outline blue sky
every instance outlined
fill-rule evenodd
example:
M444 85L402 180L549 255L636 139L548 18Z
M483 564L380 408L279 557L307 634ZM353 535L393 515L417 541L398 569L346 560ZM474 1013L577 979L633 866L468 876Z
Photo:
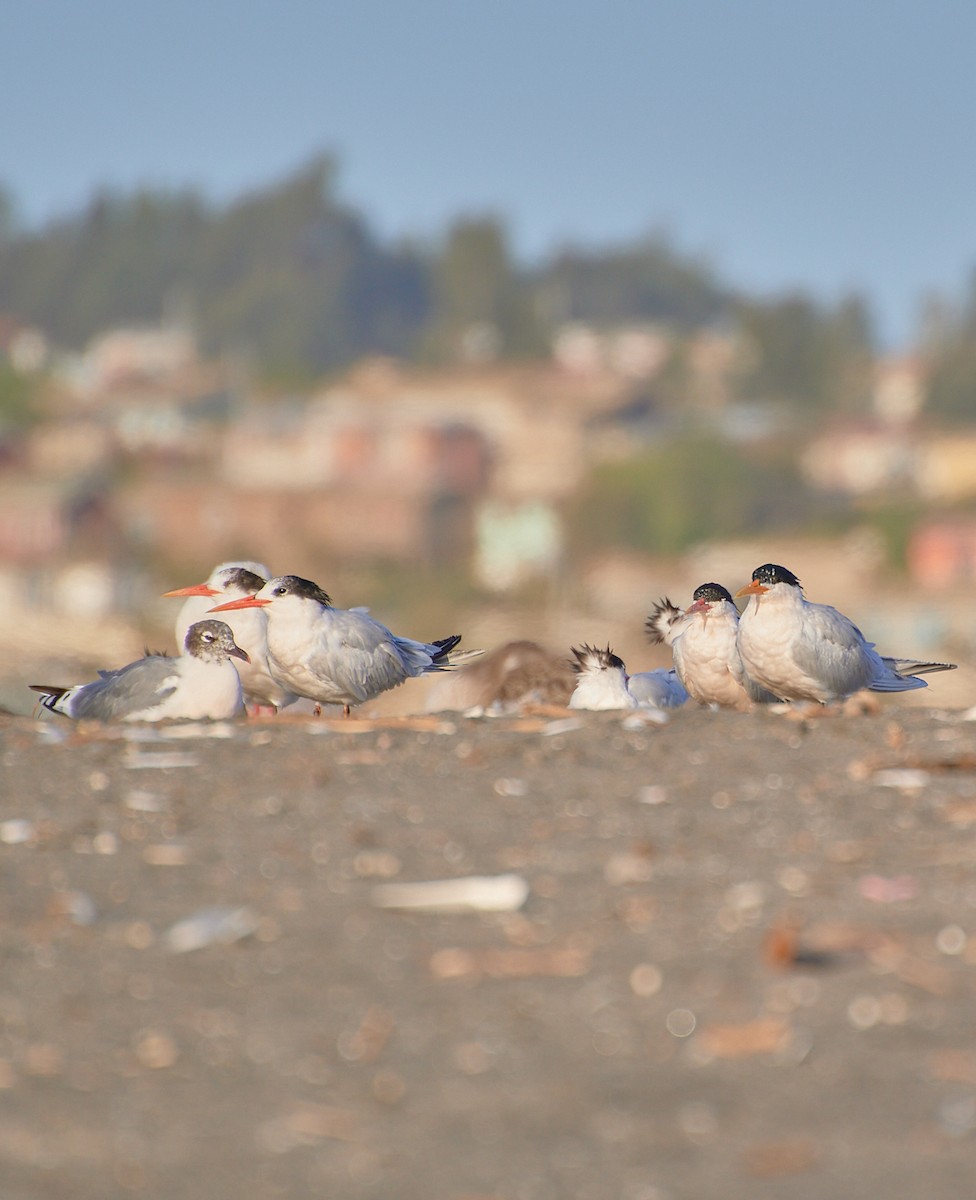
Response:
M79 208L97 186L194 185L218 201L275 181L323 150L340 160L339 191L383 235L433 235L459 213L496 213L505 219L517 253L534 257L562 244L607 245L665 229L682 249L707 257L727 281L766 295L800 286L829 301L855 288L867 295L889 344L905 343L915 328L921 297L934 290L959 297L976 262L976 69L976 6L967 0L845 0L482 0L273 0L170 0L164 5L136 0L11 0L0 26L4 65L0 78L0 179L30 224Z

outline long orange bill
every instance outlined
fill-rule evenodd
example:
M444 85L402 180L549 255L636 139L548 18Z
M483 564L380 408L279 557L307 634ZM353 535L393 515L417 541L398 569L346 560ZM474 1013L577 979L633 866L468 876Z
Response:
M163 597L184 597L199 596L210 597L220 594L217 590L210 587L206 584L199 584L169 591L163 593Z
M218 605L208 610L210 612L217 612L251 608L260 608L268 605L272 602L267 599L263 599L251 596L248 596Z

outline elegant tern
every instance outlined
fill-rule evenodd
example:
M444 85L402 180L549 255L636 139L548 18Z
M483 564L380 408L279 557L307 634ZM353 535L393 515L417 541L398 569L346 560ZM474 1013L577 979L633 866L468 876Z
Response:
M676 707L684 703L688 695L673 669L661 669L628 675L624 662L608 647L604 649L584 644L580 648L572 647L573 668L577 673L577 683L569 702L569 708L595 710L649 708L660 709Z
M714 582L702 584L694 590L692 606L682 611L665 598L656 605L645 623L651 642L663 642L671 646L675 669L679 678L690 696L701 704L748 712L755 704L775 701L776 697L755 684L745 672L737 647L738 611L728 590Z
M751 582L735 594L749 599L739 621L737 642L743 666L750 677L782 700L811 700L823 704L842 699L862 689L894 693L928 686L921 674L954 669L954 664L882 657L849 618L831 606L806 600L799 579L784 566L768 563L753 570Z
M232 630L237 644L248 652L249 662L242 665L239 672L245 701L259 711L266 707L278 710L291 704L298 698L274 678L268 664L267 641L267 617L263 610L250 608L227 613L225 619ZM254 595L264 586L271 572L264 564L251 561L221 563L213 570L205 583L180 588L164 593L166 597L185 597L176 618L175 627L177 644L181 646L189 625L205 616L215 604Z
M415 676L451 668L463 657L449 658L461 635L426 643L396 635L362 609L343 610L333 607L331 598L318 584L294 575L274 577L254 594L216 606L209 611L219 613L258 608L266 611L268 627L268 662L272 675L284 687L319 704L342 704L348 714L350 707L367 701Z

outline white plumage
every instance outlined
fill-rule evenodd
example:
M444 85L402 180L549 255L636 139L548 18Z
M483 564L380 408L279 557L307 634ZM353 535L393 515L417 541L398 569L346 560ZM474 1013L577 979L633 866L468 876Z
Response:
M743 666L750 677L782 700L811 700L823 703L840 700L862 689L886 692L903 691L926 687L928 682L917 677L926 673L954 669L954 664L883 658L849 618L831 606L807 601L797 576L777 564L765 564L753 571L751 583L740 589L736 596L750 598L739 621L737 643Z
M152 654L116 670L100 671L98 680L69 687L29 685L41 695L41 704L49 710L74 719L82 719L156 722L167 719L220 720L238 716L243 712L242 687L233 659L247 662L246 652L236 644L230 627L221 620L207 619L191 625L185 637L183 654L178 657Z
M298 698L274 679L269 668L267 645L267 617L261 609L250 608L226 614L225 620L232 629L236 643L248 653L249 661L239 671L245 702L257 708L266 707L281 709L293 703ZM186 597L176 617L175 630L177 644L182 645L188 627L208 614L215 604L254 595L265 584L270 573L264 564L251 561L221 563L213 570L205 583L177 589L163 594L168 597Z
M603 649L583 644L580 648L573 647L572 651L575 661L572 665L577 673L576 687L569 701L569 708L593 710L611 710L645 708L662 709L676 707L684 703L687 698L687 693L673 669L660 669L629 676L622 660L608 648Z
M716 583L705 583L695 589L692 606L682 612L666 598L657 604L648 618L646 626L650 640L671 645L676 673L689 695L701 704L746 711L758 704L777 699L757 685L746 675L737 646L738 611L728 590Z
M460 634L428 644L396 635L362 609L334 609L330 598L319 585L295 575L271 578L257 593L214 607L211 612L219 613L258 608L266 612L268 663L273 678L290 692L322 704L343 704L346 708L363 703L415 676L451 667L449 655L460 640Z

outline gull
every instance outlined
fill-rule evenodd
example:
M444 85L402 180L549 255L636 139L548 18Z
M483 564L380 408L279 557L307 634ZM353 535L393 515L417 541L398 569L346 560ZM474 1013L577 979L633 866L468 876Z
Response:
M673 669L660 669L629 676L623 661L608 647L603 649L585 644L578 648L572 647L572 653L575 660L572 665L577 674L577 684L567 707L578 709L600 710L648 708L659 709L676 707L686 702L687 693Z
M824 704L842 699L862 689L883 692L895 692L927 687L920 674L955 669L955 664L882 657L849 618L831 606L806 601L799 579L784 566L768 563L753 570L752 581L735 594L749 599L739 621L737 642L743 666L750 677L782 700L811 700Z
M448 657L461 639L461 634L427 644L396 635L362 609L343 610L333 607L331 598L318 584L295 575L274 577L254 594L216 606L209 611L219 613L256 608L266 611L268 662L272 675L283 688L320 704L342 704L346 712L415 676L451 668L465 656Z
M89 683L67 687L38 685L28 685L40 695L40 703L49 710L76 719L139 721L226 719L240 715L243 711L241 682L232 659L247 662L247 653L237 645L230 627L221 620L207 619L189 626L184 643L184 652L177 657L152 653L119 669L99 671L99 678Z
M690 696L701 704L744 711L752 709L756 703L775 702L776 697L756 684L745 672L737 646L739 615L731 594L724 586L710 581L695 589L691 606L682 612L666 597L655 606L645 623L649 638L654 643L663 642L671 646L675 669L679 678Z
M227 614L225 620L232 629L236 643L247 652L250 661L239 670L245 701L258 712L267 706L276 711L293 703L298 698L273 677L268 664L267 643L267 617L262 610L254 608ZM181 646L189 625L205 616L217 601L229 601L253 595L263 587L271 573L265 565L254 561L233 561L220 564L214 568L206 582L166 592L164 596L186 598L176 617L175 628L177 644Z

